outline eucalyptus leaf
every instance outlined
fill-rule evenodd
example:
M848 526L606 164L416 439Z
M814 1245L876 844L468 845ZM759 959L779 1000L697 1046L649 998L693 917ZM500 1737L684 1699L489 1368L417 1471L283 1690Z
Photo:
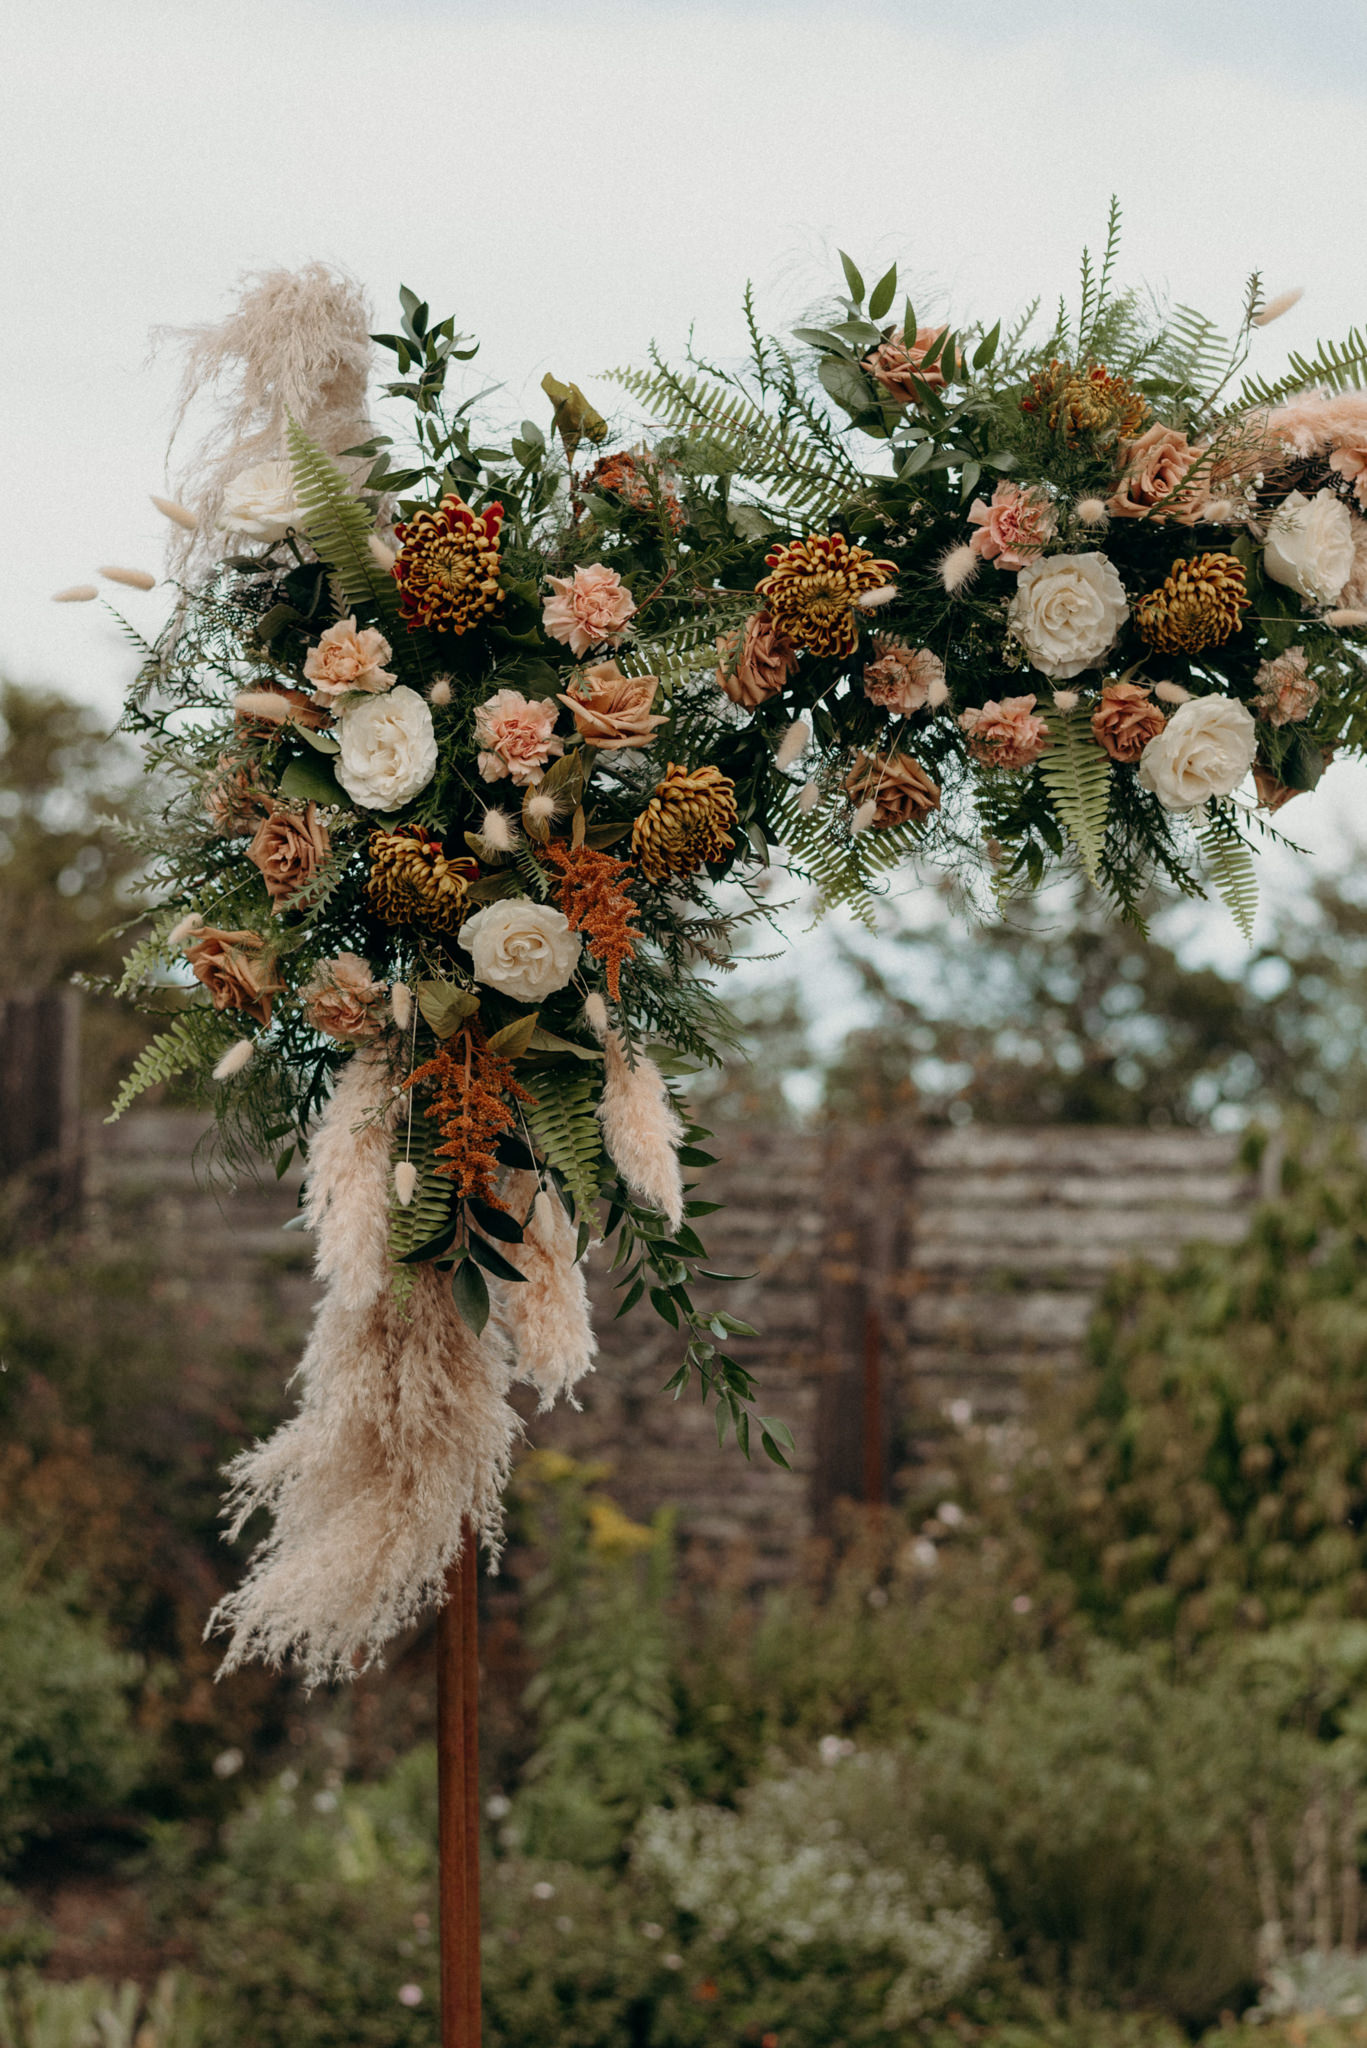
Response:
M897 266L895 262L874 287L868 301L868 311L871 321L882 321L890 308L895 294L897 282Z
M856 305L862 304L865 296L865 286L861 274L851 258L842 250L839 254L849 292Z

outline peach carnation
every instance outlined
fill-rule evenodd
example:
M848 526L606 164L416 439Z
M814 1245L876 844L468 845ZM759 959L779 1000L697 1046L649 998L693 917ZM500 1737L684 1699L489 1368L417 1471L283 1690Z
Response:
M1307 673L1306 658L1303 650L1295 649L1273 659L1263 661L1255 673L1254 682L1258 693L1253 700L1253 711L1276 727L1305 719L1318 701L1319 693L1318 685Z
M265 1027L271 1023L272 997L285 987L276 971L275 956L260 935L249 930L223 930L205 926L184 942L185 957L196 979L209 991L215 1010L237 1009L253 1017Z
M895 715L908 716L923 708L933 695L941 701L945 680L943 661L929 649L912 649L879 639L875 644L877 658L865 667L863 678L865 695L869 701Z
M977 527L968 544L981 559L994 560L999 570L1018 571L1039 553L1045 541L1055 535L1057 523L1053 505L1043 493L1003 480L997 484L990 503L975 499L968 512L969 523Z
M1091 730L1096 741L1113 760L1125 763L1137 763L1145 747L1163 728L1166 721L1163 713L1151 700L1149 686L1119 681L1103 685L1100 701L1091 716Z
M940 807L941 789L915 760L905 754L894 752L884 756L859 753L843 785L857 809L870 802L875 806L870 822L881 829L920 820Z
M479 748L478 765L482 778L491 782L510 777L514 784L525 787L539 779L549 759L563 753L564 742L553 734L558 712L553 700L530 700L517 691L503 688L477 708L474 717L474 737Z
M303 674L314 686L315 701L331 708L340 696L351 691L378 692L392 687L396 678L382 666L393 654L385 637L375 628L357 629L354 614L328 628L307 655Z
M913 344L908 348L902 329L896 330L864 359L864 366L895 402L906 405L918 404L927 391L939 391L945 387L946 379L938 361L926 372L920 368L926 356L945 331L943 325L936 327L918 327Z
M716 672L717 684L732 701L752 709L784 687L798 665L799 651L794 643L779 630L767 609L750 614L741 628L721 636L716 643L719 660Z
M375 1039L384 1027L383 1009L388 993L386 985L375 981L368 961L351 953L344 953L318 963L301 993L310 1024L320 1032L340 1040L359 1042Z
M602 662L585 668L558 699L572 711L578 731L588 745L608 750L632 750L650 746L656 728L667 722L665 715L653 713L652 706L660 684L654 676L625 677L615 662Z
M548 580L554 593L543 603L543 627L549 637L568 645L575 656L580 657L598 645L618 645L637 606L618 573L600 563L577 568L571 578L551 576Z
M959 726L966 736L970 752L984 765L1013 770L1022 769L1032 764L1051 742L1045 719L1033 714L1037 698L1032 694L989 702L981 707L966 710L959 716Z
M309 802L302 813L278 806L262 819L247 849L247 857L260 870L273 906L286 901L313 879L330 854L330 835L319 817L317 804Z
M1182 433L1156 423L1135 439L1120 443L1121 472L1107 509L1117 517L1146 517L1155 522L1173 520L1190 526L1204 511L1206 492L1196 484L1184 487L1189 473L1201 458L1201 451L1193 447Z

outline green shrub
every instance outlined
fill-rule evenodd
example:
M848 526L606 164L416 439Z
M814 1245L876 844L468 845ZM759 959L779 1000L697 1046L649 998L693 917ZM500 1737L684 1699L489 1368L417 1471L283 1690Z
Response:
M132 1729L127 1692L142 1674L139 1660L114 1651L100 1625L80 1615L61 1593L27 1590L17 1548L0 1533L0 1858L11 1857L60 1818L116 1805L135 1781L146 1750Z
M28 1972L0 1978L0 2048L202 2048L205 2003L200 1989L178 1972L166 1972L148 1994L132 1981L115 1985L93 1977L64 1983L45 1983Z

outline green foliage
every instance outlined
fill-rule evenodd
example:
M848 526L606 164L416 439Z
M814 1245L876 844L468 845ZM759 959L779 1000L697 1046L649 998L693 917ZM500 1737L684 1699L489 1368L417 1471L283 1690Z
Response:
M1089 881L1098 882L1106 834L1110 795L1111 761L1091 735L1089 715L1083 708L1067 713L1050 712L1048 719L1052 744L1040 760L1039 772L1052 797L1056 815L1078 853Z
M1359 388L1367 374L1367 332L1355 328L1340 342L1319 342L1309 358L1295 351L1289 355L1287 373L1277 380L1246 379L1241 392L1241 400L1248 404L1274 405L1311 388L1326 387L1334 392Z
M295 487L304 516L303 526L318 554L333 572L342 610L361 604L373 605L386 620L397 621L399 612L397 587L371 554L368 543L374 531L374 517L356 496L350 478L291 420L287 428L287 439L293 466Z
M103 1627L75 1611L69 1597L57 1592L31 1590L26 1584L17 1543L0 1530L0 1860L8 1858L63 1819L88 1808L115 1804L133 1784L146 1755L131 1726L128 1698L141 1673L140 1661L114 1649Z
M92 1977L64 1983L45 1982L30 1973L0 1974L0 2048L203 2048L205 1999L202 1989L178 1971L164 1972L149 1993L132 1980L115 1985Z
M116 1122L141 1095L188 1072L211 1067L239 1034L230 1019L205 1007L197 1007L182 1014L143 1049L118 1091L106 1122Z
M540 1070L526 1082L534 1100L525 1106L526 1121L546 1162L562 1180L581 1222L592 1218L605 1167L601 1136L596 1114L597 1089L594 1077L578 1069L551 1065Z
M1212 809L1200 837L1209 877L1245 939L1251 942L1258 895L1251 848L1230 818Z

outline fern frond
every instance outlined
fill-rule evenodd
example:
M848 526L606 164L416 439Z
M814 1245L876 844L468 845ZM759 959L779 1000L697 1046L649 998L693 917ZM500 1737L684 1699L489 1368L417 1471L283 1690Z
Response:
M562 1178L574 1202L580 1221L588 1218L594 1209L606 1165L596 1113L594 1077L550 1067L525 1080L533 1096L525 1111L528 1127L546 1163Z
M418 1183L411 1203L406 1207L400 1205L391 1185L388 1219L390 1255L397 1263L433 1241L449 1223L453 1191L450 1179L437 1175L436 1147L441 1141L441 1133L435 1121L425 1116L415 1103L410 1114L405 1108L405 1122L400 1125L394 1156L398 1159L409 1159L418 1170Z
M180 1017L143 1050L117 1094L106 1123L115 1123L140 1095L192 1069L211 1067L228 1047L235 1035L233 1027L217 1014L207 1010L193 1010Z
M1311 386L1324 386L1335 392L1356 388L1367 378L1367 332L1356 327L1340 342L1319 342L1309 358L1293 351L1288 359L1288 371L1281 379L1271 382L1255 378L1245 379L1240 397L1244 403L1274 405Z
M333 573L339 598L348 606L370 602L388 619L397 621L399 613L397 586L370 554L368 543L374 529L373 516L355 496L350 481L333 460L290 419L286 430L295 488L304 517L303 528L314 548Z
M1039 771L1063 829L1078 852L1089 879L1096 885L1106 834L1110 797L1111 761L1091 733L1088 715L1083 709L1069 713L1045 712L1053 743L1039 759Z
M1199 835L1209 879L1223 900L1244 938L1251 941L1258 897L1252 850L1230 818L1212 809Z

